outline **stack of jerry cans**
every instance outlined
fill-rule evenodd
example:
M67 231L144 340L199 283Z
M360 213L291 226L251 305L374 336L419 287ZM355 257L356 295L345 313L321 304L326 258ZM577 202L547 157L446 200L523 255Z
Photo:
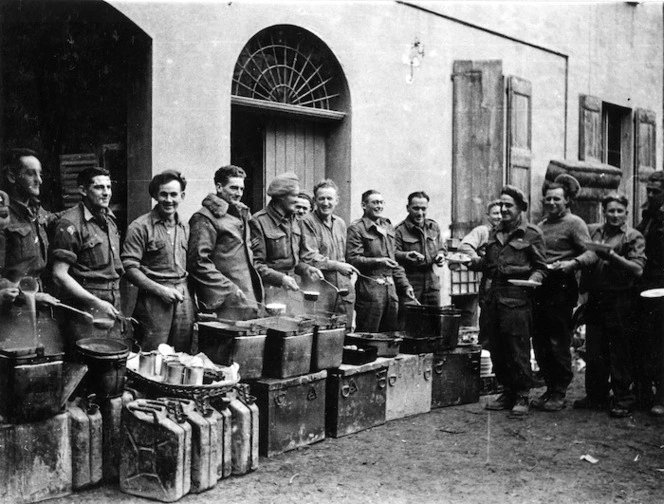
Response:
M432 395L432 408L436 408L478 402L481 388L480 373L480 357L481 347L477 345L461 345L453 349L447 350L434 354L433 366Z
M338 369L330 370L327 382L326 415L326 434L332 437L340 437L367 429L385 423L386 405L387 371L388 363L384 361L376 361L357 366L342 364Z
M432 376L433 354L429 353L422 354L399 354L394 358L379 358L378 360L388 362L386 398L386 420L388 421L428 412L431 410L432 394Z
M192 429L183 414L169 412L167 406L158 401L139 399L128 404L122 411L121 459L119 469L119 479L121 491L134 495L167 502L173 502L190 492L191 482Z
M255 395L260 414L260 454L269 457L303 446L311 444L325 439L325 404L327 371L323 371L285 379L264 378L256 381L252 386L252 393Z

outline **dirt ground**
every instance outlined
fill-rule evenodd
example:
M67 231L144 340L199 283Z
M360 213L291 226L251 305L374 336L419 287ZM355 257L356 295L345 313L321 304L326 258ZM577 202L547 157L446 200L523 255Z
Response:
M253 473L220 481L215 488L199 495L188 495L178 502L185 504L213 502L259 504L280 503L327 503L331 504L386 503L609 503L664 503L664 420L651 417L646 412L637 412L627 419L612 419L605 413L574 410L570 407L558 413L533 412L525 419L512 419L504 412L490 412L483 409L484 396L479 403L433 410L429 413L396 421L343 438L331 439L269 459L261 458L259 469ZM49 502L74 503L129 503L142 500L122 493L117 487L106 486ZM583 397L583 373L575 375L568 399ZM579 458L588 454L599 460L594 464ZM532 396L544 390L536 389Z

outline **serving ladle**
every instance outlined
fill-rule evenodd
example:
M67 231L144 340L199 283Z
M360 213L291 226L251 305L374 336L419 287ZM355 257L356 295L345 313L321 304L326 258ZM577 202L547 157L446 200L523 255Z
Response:
M387 281L383 278L374 278L360 273L356 271L355 273L360 277L373 281L380 285L385 285Z
M321 279L321 280L331 286L336 292L338 296L344 297L348 295L350 291L346 288L339 288L337 287L332 283L324 278Z

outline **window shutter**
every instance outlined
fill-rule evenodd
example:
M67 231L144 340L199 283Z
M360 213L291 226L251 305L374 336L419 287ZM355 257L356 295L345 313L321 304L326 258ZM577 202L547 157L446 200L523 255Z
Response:
M580 95L579 126L579 160L602 162L602 103L599 98L587 95Z
M503 182L504 86L501 61L455 61L453 67L453 145L452 160L453 164L452 219L452 237L460 239L474 227L482 223L488 202L497 197Z
M634 171L635 175L633 200L634 210L632 213L636 222L640 217L640 207L646 200L646 196L645 189L648 177L656 168L656 115L653 111L642 109L635 109L635 164Z
M527 194L531 194L532 139L532 84L528 81L511 75L507 81L507 183L517 186Z
M82 198L78 188L77 179L80 172L89 167L94 167L99 165L97 155L93 153L60 155L60 179L62 191L62 206L66 209L75 206Z

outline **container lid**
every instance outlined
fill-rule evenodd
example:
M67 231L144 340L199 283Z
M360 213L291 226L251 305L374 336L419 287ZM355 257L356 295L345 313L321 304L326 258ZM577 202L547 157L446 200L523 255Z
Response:
M99 356L110 356L128 354L129 350L126 344L121 340L105 338L86 338L76 342L76 345L80 352L88 355Z
M333 375L349 376L357 374L380 370L389 368L389 360L381 361L376 360L368 363L359 365L341 364L338 369L330 370L330 374Z
M439 360L446 355L451 354L470 354L475 353L480 354L482 350L481 345L463 344L459 344L457 347L441 351L435 355L436 359Z
M203 332L214 331L215 335L232 337L237 336L245 336L258 333L250 328L252 327L243 326L222 322L215 321L213 322L198 322L199 330L199 334L203 329Z
M345 336L350 339L348 340L357 339L358 341L367 342L373 341L380 342L391 341L403 339L403 336L405 336L405 332L399 331L392 331L390 332L375 333L357 332L353 333L349 333Z
M268 378L263 378L256 381L255 386L259 388L266 388L269 390L276 390L310 383L323 380L327 378L327 370L323 370L318 372L295 377L282 379Z
M63 360L64 353L57 353L45 354L43 345L39 345L35 347L28 347L9 349L4 349L0 350L0 355L17 362L17 363L44 362Z

